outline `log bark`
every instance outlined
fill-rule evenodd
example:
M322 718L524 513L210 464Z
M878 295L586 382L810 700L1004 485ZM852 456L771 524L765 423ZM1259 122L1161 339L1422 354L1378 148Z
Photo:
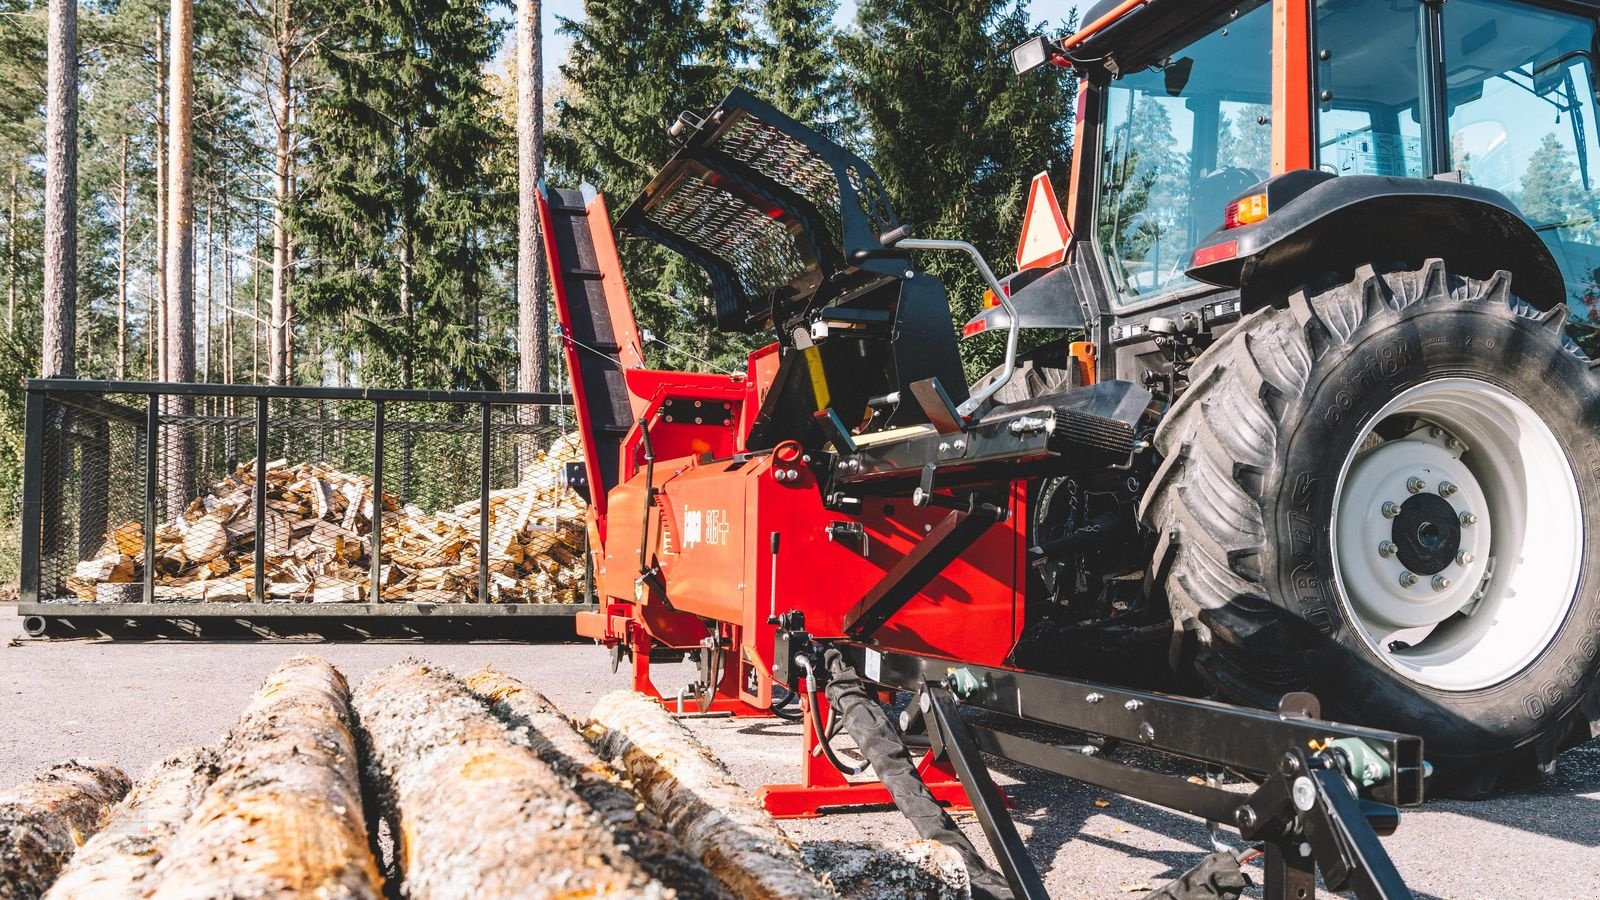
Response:
M466 684L511 730L512 737L527 746L554 770L563 783L587 803L649 873L684 897L728 899L734 897L664 826L625 785L622 774L598 755L569 718L534 688L512 677L489 668L467 677Z
M0 899L35 897L47 889L82 843L102 828L111 807L127 793L130 784L125 774L109 763L73 760L55 766L27 782L0 793Z
M157 886L146 895L157 900L228 897L236 899L276 897L381 898L382 880L369 847L349 705L349 688L344 678L329 664L314 657L296 656L271 672L229 735L220 753L219 773L191 817L173 839L153 875Z
M634 691L608 693L596 706L584 731L602 755L623 767L648 805L717 878L743 898L830 898L838 895L807 869L797 847L743 785L738 784L709 750L686 728L657 703Z
M824 875L845 900L899 900L910 897L926 900L972 900L971 884L962 857L952 847L930 840L917 840L911 842L887 845L870 842L821 841L807 843L802 850L808 867Z
M388 812L407 898L622 896L667 897L674 893L650 876L620 848L600 818L530 748L513 740L507 729L454 677L419 660L408 660L370 675L355 693L355 706L367 752L368 779Z
M105 828L84 844L49 891L44 900L69 900L92 897L96 900L138 900L151 883L151 875L172 838L194 810L217 773L217 753L210 748L197 747L184 749L153 765L111 813Z

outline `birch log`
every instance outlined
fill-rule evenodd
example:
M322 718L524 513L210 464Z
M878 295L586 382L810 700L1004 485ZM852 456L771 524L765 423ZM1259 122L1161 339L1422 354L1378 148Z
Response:
M122 801L112 809L106 826L78 851L45 897L50 900L91 897L100 900L134 900L142 896L169 841L189 817L216 776L217 753L210 748L196 747L183 750L151 766Z
M369 781L390 816L405 896L412 898L448 898L452 900L585 896L669 897L675 895L626 854L599 817L528 747L513 740L506 727L453 676L418 660L408 660L370 675L355 693L355 706L367 752Z
M613 835L650 874L685 897L732 900L732 896L628 789L617 770L597 754L565 714L534 688L506 674L487 668L466 678L466 684L511 729L512 738L526 745L597 814Z
M364 822L356 749L351 727L348 686L342 675L324 660L299 655L282 664L267 677L221 748L218 774L189 820L177 833L153 875L157 886L147 895L162 900L181 898L255 898L305 896L336 900L380 897L382 880L370 850Z
M696 853L710 871L742 898L835 898L836 894L807 869L797 848L747 788L736 783L726 769L693 734L656 702L633 691L618 691L603 697L595 708L585 732L605 757L620 765L632 779L636 790L691 852Z
M49 886L80 845L102 827L110 809L129 789L129 780L119 769L107 763L72 760L57 765L23 784L0 792L0 900L38 896Z

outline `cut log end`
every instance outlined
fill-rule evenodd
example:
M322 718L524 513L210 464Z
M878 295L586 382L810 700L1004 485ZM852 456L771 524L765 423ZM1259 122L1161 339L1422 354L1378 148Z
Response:
M81 844L103 827L112 806L124 797L130 788L129 778L117 767L104 762L71 760L57 765L19 785L0 793L0 897L36 897L49 887Z

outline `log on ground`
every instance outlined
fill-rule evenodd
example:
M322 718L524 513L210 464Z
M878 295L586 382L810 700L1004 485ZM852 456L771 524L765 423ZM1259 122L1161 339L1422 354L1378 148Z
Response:
M124 797L130 786L125 773L108 763L73 760L58 764L22 784L0 792L0 900L37 897L47 889L82 843L102 828L112 806Z
M342 675L324 660L297 655L274 670L259 689L220 750L219 773L191 817L172 840L154 874L153 898L252 898L306 896L325 898L380 898L383 883L369 848L360 790L358 758L351 725L348 685Z
M809 867L825 875L845 900L899 900L913 896L921 900L970 900L972 895L970 882L963 858L953 848L935 841L919 840L902 844L886 846L874 843L833 841L807 842L802 851Z
M582 896L670 897L674 892L653 878L623 850L599 816L530 748L513 740L507 728L455 677L420 660L408 660L370 675L357 690L354 701L366 753L368 778L391 821L404 894L409 898L518 898Z
M799 850L747 789L736 782L726 769L694 735L655 701L633 691L618 691L600 699L584 732L605 756L626 770L639 793L690 851L696 853L710 871L742 898L796 898L835 897L835 893L806 868Z
M112 809L106 826L79 850L45 897L49 900L92 897L99 900L137 900L150 884L150 877L170 841L191 814L217 775L217 753L210 748L195 747L182 750L151 766L124 799Z
M465 678L466 684L511 730L512 738L522 742L552 768L561 781L593 809L618 840L650 874L685 897L732 900L733 895L671 834L628 788L621 774L598 754L577 729L573 722L537 690L516 678L492 669L484 669Z

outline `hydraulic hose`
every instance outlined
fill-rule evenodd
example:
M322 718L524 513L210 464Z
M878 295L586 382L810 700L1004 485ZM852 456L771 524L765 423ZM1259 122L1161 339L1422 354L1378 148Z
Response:
M974 900L1010 900L1013 896L1005 879L987 866L965 834L959 829L919 776L907 750L885 712L853 668L847 667L839 651L829 649L825 655L825 663L831 676L825 692L833 708L834 719L842 722L903 815L908 819L922 838L941 842L956 851L966 867Z

